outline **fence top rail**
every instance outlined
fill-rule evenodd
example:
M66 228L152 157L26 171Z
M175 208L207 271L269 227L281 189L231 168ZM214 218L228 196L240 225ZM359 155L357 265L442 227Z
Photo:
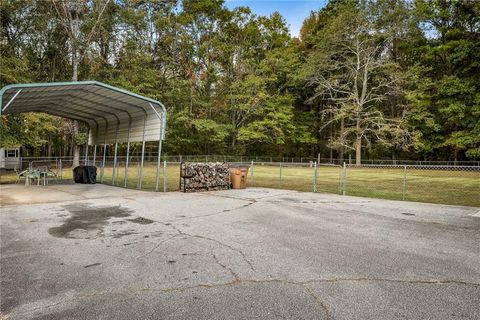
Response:
M280 165L301 166L306 166L311 165L316 161L318 166L341 166L344 162L347 167L354 167L358 165L345 161L342 162L337 159L332 159L333 161L322 157L319 164L318 159L305 157L303 158L289 158L267 157L208 155L172 156L162 155L161 160L169 163L192 162L215 162L238 163L249 163L271 165L276 166ZM479 170L474 168L480 167L480 161L435 161L413 160L366 160L359 166L364 167L399 167L434 168L454 168L475 170ZM74 157L68 156L53 156L49 157L21 157L19 161L25 162L56 161L72 161ZM152 157L157 157L156 153L145 153L145 161L150 161ZM140 155L132 153L128 156L132 161L140 158ZM103 154L96 153L96 159L103 159ZM112 155L107 155L104 159L109 160L116 158ZM117 155L118 160L126 159L126 155ZM89 160L93 159L93 152L88 155ZM79 159L83 160L86 155L82 155Z
M406 168L432 169L437 169L442 170L440 169L457 170L463 170L480 171L480 166L471 166L449 165L417 165L411 164L413 165L403 164L398 165L378 164L363 164L359 165L353 164L346 164L347 167L352 168L395 168L399 169Z

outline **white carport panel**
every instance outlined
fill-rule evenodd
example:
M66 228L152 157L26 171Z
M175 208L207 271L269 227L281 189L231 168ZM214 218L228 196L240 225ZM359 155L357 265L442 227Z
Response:
M157 141L164 137L166 113L162 104L158 101L94 81L82 81L84 82L30 84L5 86L1 92L1 114L5 114L29 112L43 112L85 122L90 128L89 144L111 144L125 142Z

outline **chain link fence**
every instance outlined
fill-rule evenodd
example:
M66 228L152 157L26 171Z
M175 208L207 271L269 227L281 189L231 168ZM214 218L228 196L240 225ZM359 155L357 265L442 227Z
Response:
M315 192L319 192L387 199L426 202L457 205L480 206L480 166L398 165L351 165L347 164L339 165L319 164L315 162L307 165L303 163L268 163L251 161L249 165L250 167L248 186L253 187L263 187Z
M313 159L301 162L279 161L266 157L258 161L244 157L211 156L186 156L164 157L158 170L158 191L179 191L180 162L184 161L193 162L222 162L249 167L247 186L273 188L311 192L316 192L399 200L426 202L457 205L480 206L480 166L473 163L462 165L370 164L355 165L351 164L319 163ZM127 167L127 158L119 156L115 161L114 157L97 157L81 158L81 164L95 165L98 169L97 181L106 184L136 189L156 190L157 168L156 154L146 155L142 168L140 155L129 156ZM46 167L57 173L58 180L69 181L73 179L71 157L57 157L55 158L22 158L19 170ZM16 181L16 172L8 171L0 176L0 183L11 183Z

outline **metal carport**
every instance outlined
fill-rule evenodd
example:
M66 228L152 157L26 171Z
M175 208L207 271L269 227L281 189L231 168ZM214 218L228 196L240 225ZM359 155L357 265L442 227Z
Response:
M156 179L156 188L158 192L162 142L165 138L166 120L166 109L161 102L115 87L96 81L81 81L77 82L68 82L13 84L3 87L0 91L0 115L30 112L40 112L84 122L89 128L88 145L94 146L93 157L94 164L97 156L97 144L103 144L103 167L105 163L107 145L114 145L114 169L117 161L118 143L127 143L127 153L124 185L127 186L129 154L131 142L142 142L141 161L141 167L137 187L141 188L143 177L143 169L145 150L145 143L149 141L158 141L158 153ZM115 182L115 169L111 180Z

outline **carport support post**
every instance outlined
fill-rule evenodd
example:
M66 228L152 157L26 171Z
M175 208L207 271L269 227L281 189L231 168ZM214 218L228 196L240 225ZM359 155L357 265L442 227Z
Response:
M124 183L124 187L127 187L128 181L128 173L129 159L129 155L130 141L128 141L127 144L126 163L125 161L125 172Z
M93 153L93 166L96 166L96 156L97 150L97 146L95 143Z
M118 143L116 140L115 144L114 157L113 169L112 174L112 185L116 185L117 167L117 157Z
M90 129L88 131L87 140L85 144L85 165L88 165L88 153L89 141L88 141L90 137L91 132Z
M105 166L106 152L107 147L106 143L104 143L103 150L103 155L101 171L101 183L103 183L104 179L104 170Z
M156 184L155 191L158 191L159 187L160 166L161 161L161 157L162 139L162 128L160 131L160 136L158 148L158 156L157 163L156 180ZM164 177L165 175L165 163L164 165ZM165 191L165 186L164 188L164 193Z
M138 185L138 189L142 189L143 173L144 160L145 146L145 140L146 122L146 115L144 119L144 124L142 140L141 163L140 161L140 172L137 185Z
M163 135L165 128L164 129L165 118L166 114L162 112L162 118L158 118L161 119L160 131L159 138L157 161L156 183L155 191L158 191L159 185L160 165L161 161L161 157L162 145ZM166 161L165 159L164 166L164 175L163 179L164 185L164 193L165 191L165 185L166 165ZM158 116L159 116L152 104L150 104L150 105L157 115Z
M164 160L163 167L163 192L166 192L167 190L167 162L168 161Z
M404 165L404 172L403 179L402 196L402 200L405 200L406 194L407 178L407 167L408 166Z
M127 147L126 156L125 167L124 186L125 187L127 187L128 179L128 174L129 158L130 140L131 125L132 121L131 117L130 116L129 123L127 141Z
M117 167L117 160L118 142L118 138L120 122L119 121L117 117L117 124L115 138L114 160L113 166L112 177L112 185L116 185Z
M145 140L143 140L142 143L141 159L140 166L140 173L139 177L138 188L140 189L142 188L143 176L144 161L145 145Z
M103 157L101 169L101 178L100 182L103 183L104 179L104 170L105 166L106 150L107 146L106 144L106 140L108 129L108 122L105 118L105 129L104 138L103 153Z
M88 140L85 145L85 165L88 165L88 150L89 152L88 147Z
M314 175L313 188L313 192L316 193L317 191L317 185L318 169L317 162L314 162Z
M63 170L62 165L62 159L60 159L59 162L59 167L60 179L61 181L63 176L62 174Z
M342 173L342 195L346 195L346 164L347 163L343 162Z

